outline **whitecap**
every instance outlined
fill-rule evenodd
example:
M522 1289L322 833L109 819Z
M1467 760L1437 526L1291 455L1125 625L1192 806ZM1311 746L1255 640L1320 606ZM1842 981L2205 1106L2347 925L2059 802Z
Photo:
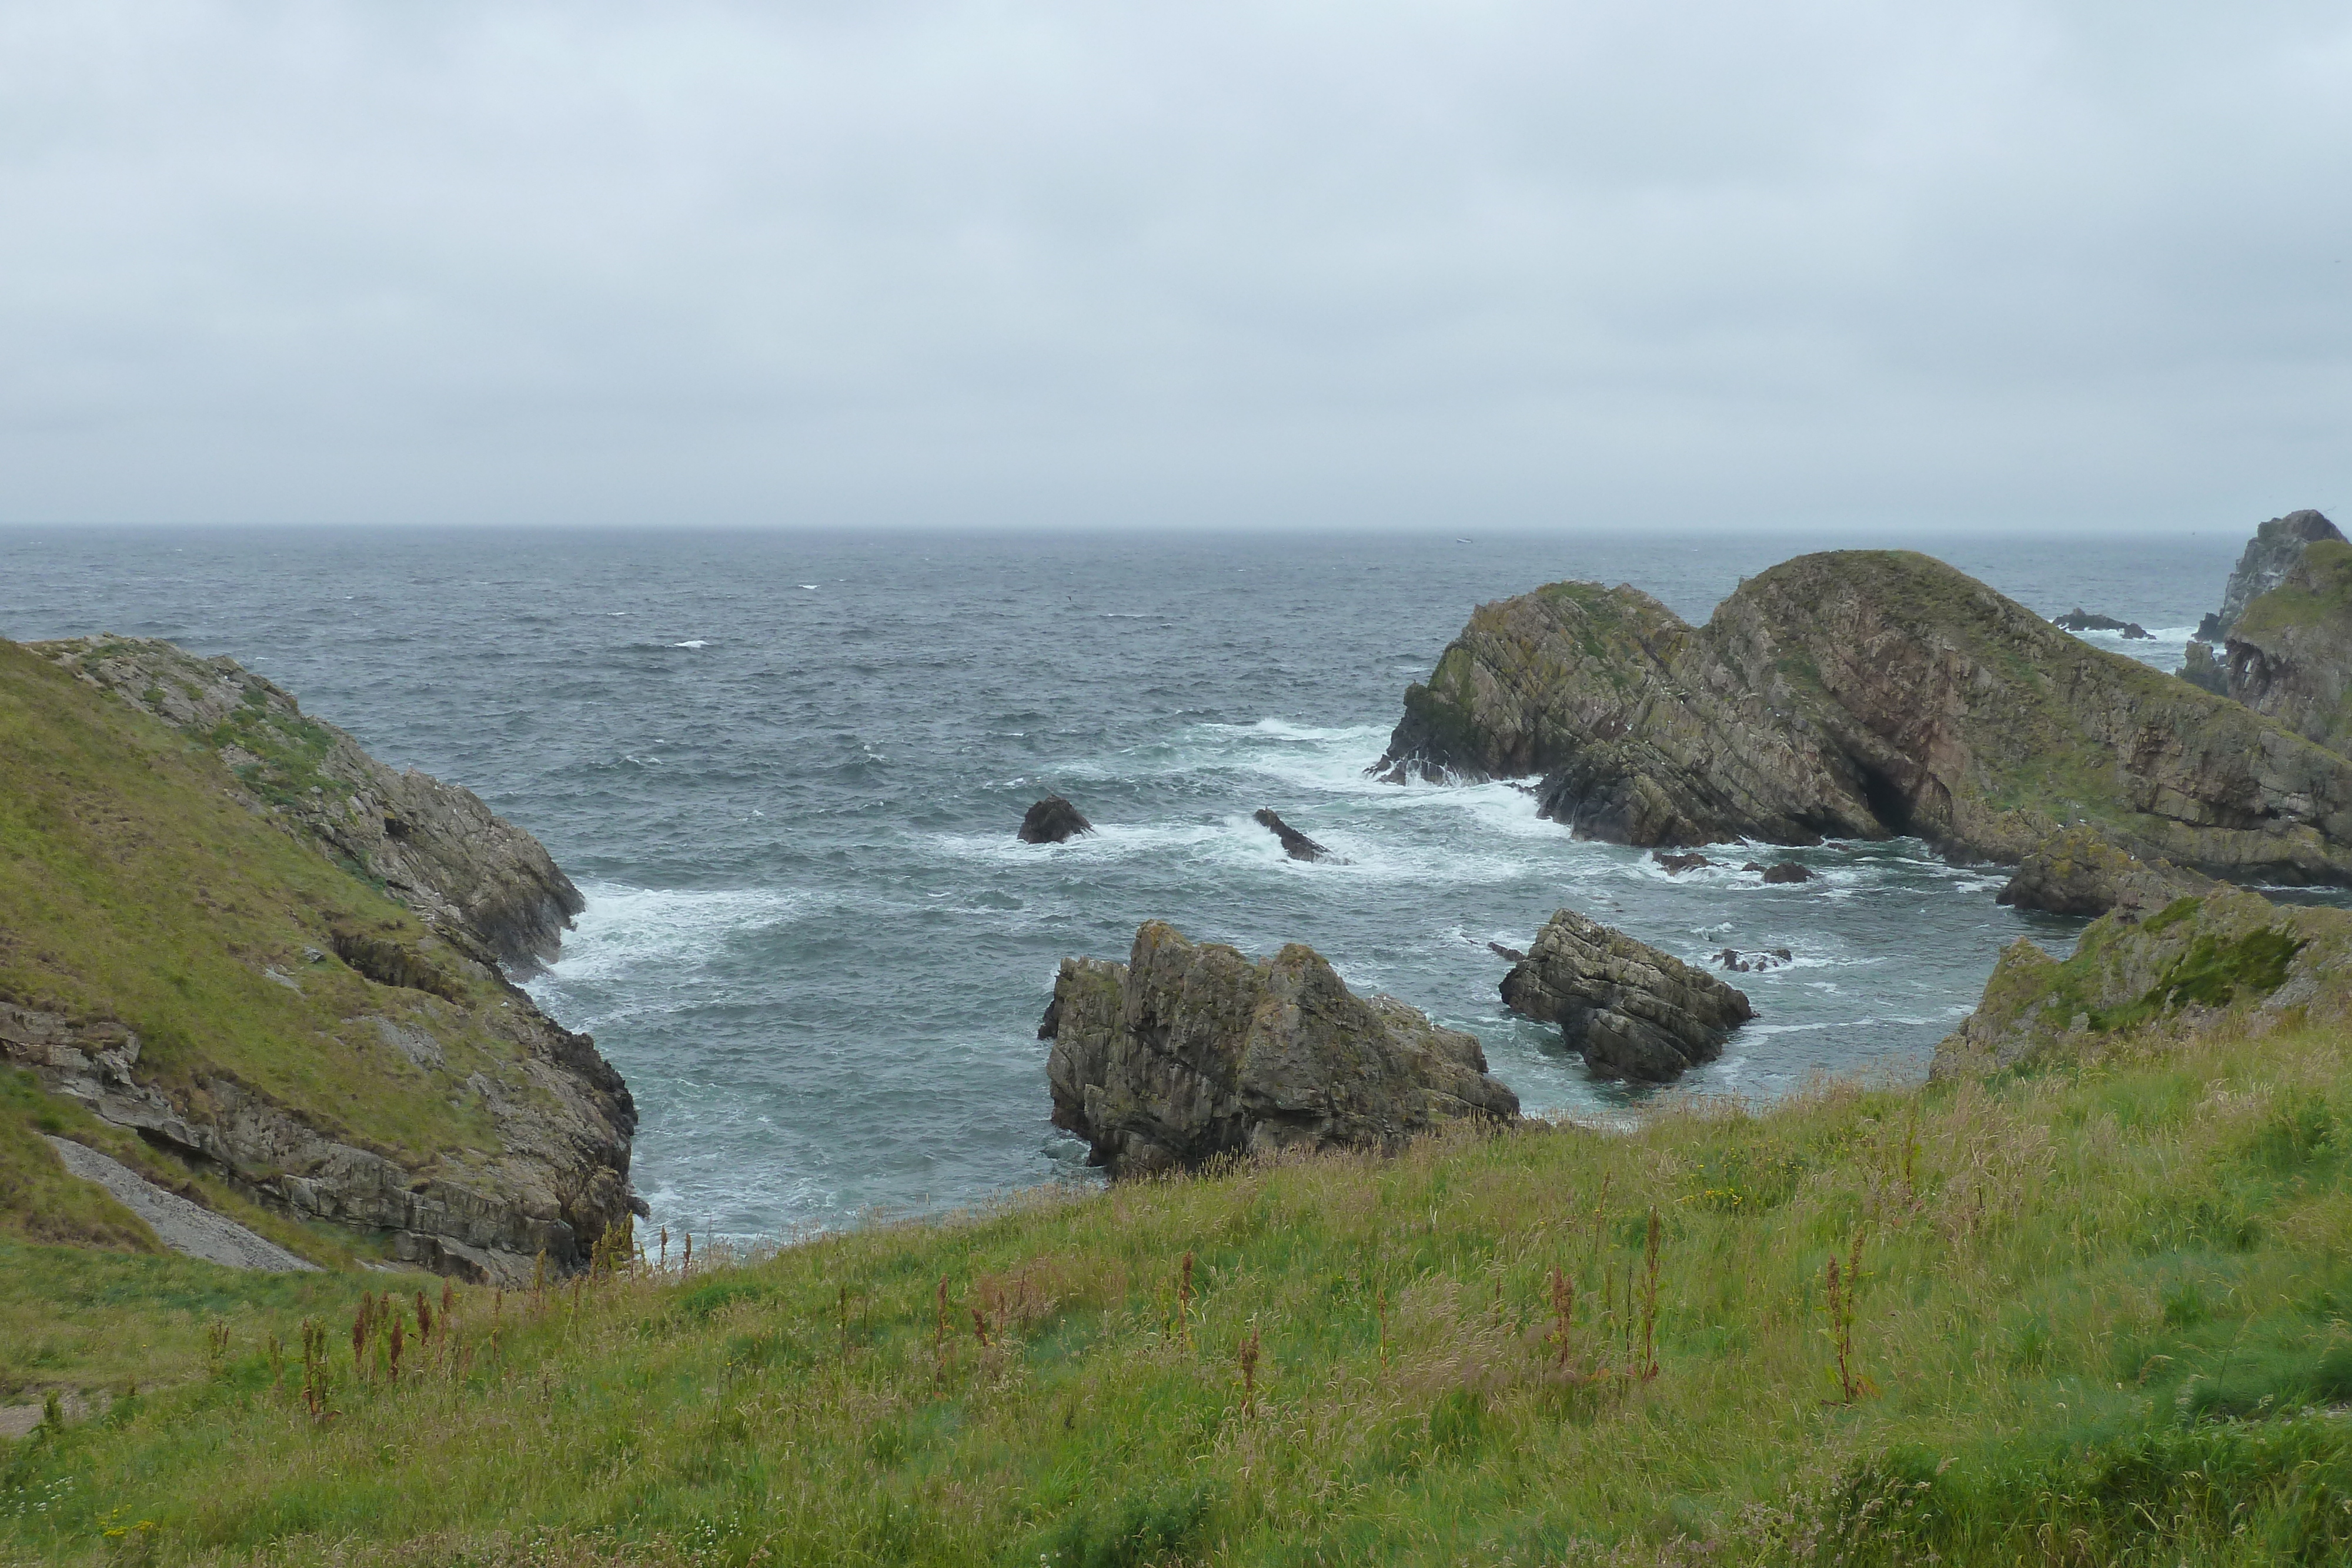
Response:
M706 640L698 639L688 640L669 644L673 648L699 650L709 645Z

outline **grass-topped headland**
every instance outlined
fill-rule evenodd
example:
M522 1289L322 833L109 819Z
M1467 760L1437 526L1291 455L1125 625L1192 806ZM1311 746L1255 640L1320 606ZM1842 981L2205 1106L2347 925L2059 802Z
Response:
M1326 1156L1023 1205L940 1226L879 1226L741 1261L637 1271L498 1294L394 1286L355 1338L353 1284L215 1278L196 1325L185 1261L19 1247L0 1274L0 1322L23 1322L26 1295L79 1290L127 1312L181 1313L186 1384L151 1388L16 1449L0 1473L0 1542L29 1560L187 1562L1229 1563L2330 1563L2352 1555L2352 1045L2337 1030L2290 1029L2136 1046L1913 1092L1831 1084L1759 1114L1684 1104L1622 1135L1556 1128L1425 1142L1394 1160Z

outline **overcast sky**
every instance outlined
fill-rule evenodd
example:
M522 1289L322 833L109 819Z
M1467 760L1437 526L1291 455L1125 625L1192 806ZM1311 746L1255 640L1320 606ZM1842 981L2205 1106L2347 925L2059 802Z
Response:
M1115 527L2146 526L2231 530L2301 505L2352 510L2352 11L2339 4L1418 0L692 4L0 0L0 522L522 522Z

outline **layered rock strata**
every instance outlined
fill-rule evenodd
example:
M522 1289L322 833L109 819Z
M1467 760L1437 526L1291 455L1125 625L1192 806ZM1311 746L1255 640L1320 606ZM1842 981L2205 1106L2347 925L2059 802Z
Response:
M1544 926L1528 954L1501 982L1501 998L1509 1009L1536 1021L1558 1024L1569 1049L1580 1054L1597 1075L1649 1082L1669 1082L1691 1067L1717 1058L1732 1030L1755 1015L1746 995L1700 969L1572 910L1561 910Z
M1565 582L1478 609L1424 684L1408 689L1404 715L1375 771L1391 779L1540 776L1539 810L1584 836L1640 845L1688 846L1745 837L1786 844L1916 833L1954 856L2012 863L2075 820L2095 821L2128 848L2220 874L2283 881L2352 882L2352 765L2273 721L2075 637L1948 566L1910 551L1847 551L1800 557L1746 581L1696 629L1637 590Z
M398 770L373 758L348 733L302 713L294 696L226 656L203 659L161 641L97 636L26 645L37 654L213 747L261 807L355 867L427 918L455 929L523 971L552 959L585 900L534 837L495 815L472 791L413 769Z
M2297 1021L2341 1027L2352 1007L2352 911L2278 905L2254 893L2218 886L2201 896L2181 895L2149 915L2120 904L2084 930L2073 955L2062 961L2022 937L2003 951L1976 1009L1935 1051L1930 1077L1947 1079L2051 1060L2090 1060L2125 1041L2182 1037L2217 1029L2258 1032Z
M1139 927L1127 963L1073 957L1063 962L1040 1035L1055 1041L1047 1062L1055 1123L1089 1143L1092 1162L1122 1177L1200 1167L1219 1157L1251 1157L1297 1150L1394 1150L1416 1135L1464 1120L1507 1122L1519 1112L1516 1094L1486 1073L1486 1060L1475 1037L1434 1025L1420 1012L1389 997L1357 998L1315 950L1296 943L1255 962L1229 946L1191 942L1157 920Z
M2222 609L2203 617L2193 636L2200 642L2219 643L2226 640L2252 600L2278 586L2310 545L2322 541L2347 542L2344 535L2323 515L2315 509L2302 509L2260 524L2226 583Z

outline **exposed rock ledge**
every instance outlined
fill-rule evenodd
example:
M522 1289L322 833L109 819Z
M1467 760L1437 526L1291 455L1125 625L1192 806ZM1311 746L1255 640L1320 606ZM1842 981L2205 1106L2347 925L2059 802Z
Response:
M1954 856L2014 863L2062 826L2087 818L2132 850L2224 876L2293 882L2352 882L2352 764L2250 710L2074 637L1954 569L1912 551L1848 551L1800 557L1746 581L1697 629L1633 588L1564 582L1478 609L1423 685L1408 689L1404 715L1375 770L1391 779L1541 776L1540 810L1584 836L1645 846L1695 845L1745 837L1784 844L1916 833Z
M1571 910L1560 910L1549 921L1525 957L1501 982L1501 997L1508 1009L1536 1021L1559 1023L1567 1047L1581 1054L1596 1075L1654 1082L1669 1082L1691 1067L1717 1058L1732 1030L1755 1015L1746 995L1704 971Z
M1466 1118L1509 1120L1519 1112L1517 1095L1486 1073L1486 1061L1475 1038L1433 1025L1418 1011L1389 997L1357 998L1315 950L1296 943L1256 963L1229 946L1193 943L1157 920L1139 927L1127 964L1084 958L1065 959L1039 1036L1055 1040L1048 1063L1055 1124L1089 1142L1093 1162L1118 1177L1198 1167L1220 1156L1251 1156L1289 1150L1391 1149L1445 1123Z
M225 656L205 660L162 641L94 636L26 645L34 653L215 748L259 804L335 855L354 863L427 919L461 929L508 964L527 971L557 956L562 934L586 902L534 837L495 815L472 791L415 770L397 770L374 759L345 731L302 714L294 696Z

